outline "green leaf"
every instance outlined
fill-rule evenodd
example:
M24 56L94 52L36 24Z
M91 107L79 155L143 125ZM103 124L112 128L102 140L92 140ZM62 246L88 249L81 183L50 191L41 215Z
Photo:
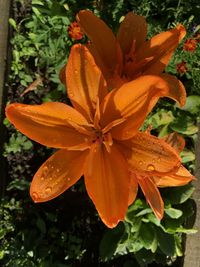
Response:
M177 219L182 216L183 212L180 210L173 208L167 208L169 209L165 209L165 212L170 218Z
M147 214L152 213L152 209L151 208L147 208L145 209L144 209L135 215L136 217L143 216Z
M183 115L179 117L171 123L169 125L172 130L177 132L180 133L187 135L192 135L198 132L198 128L195 124L194 126L194 121L189 118L189 117L185 115L184 117Z
M175 254L175 240L173 235L169 234L164 232L158 228L155 230L157 230L157 234L158 242L160 248L163 253L168 256L174 256Z
M147 204L145 203L140 199L136 199L133 204L129 206L128 211L128 213L134 211L138 211L136 210L142 209L149 206L145 205Z
M100 253L100 257L105 261L111 259L117 248L118 244L122 238L124 234L125 228L123 223L119 223L116 228L106 231L100 243L99 251Z
M139 238L137 234L135 235L131 235L125 244L124 249L125 249L130 253L134 253L142 249L143 248L143 244L141 239Z
M190 112L192 114L199 114L200 112L200 96L196 95L190 95L192 96L188 96L186 100L186 104L180 109Z
M2 250L0 252L0 260L2 260L4 258L5 252L6 251Z
M125 220L129 223L131 228L130 229L131 232L133 233L139 231L141 224L141 218L136 218L134 213L129 213L126 217L126 219Z
M188 150L184 149L180 154L180 155L182 159L182 163L184 164L188 162L194 161L195 159L195 154L190 150Z
M148 266L148 264L152 263L154 260L154 255L151 251L144 249L141 250L135 253L136 260L137 260L141 267L142 266Z
M198 232L198 230L196 229L188 229L180 227L181 228L177 228L176 231L176 232L181 233L190 234L194 234Z
M155 236L155 229L152 224L148 223L142 223L141 227L140 228L140 237L142 241L142 243L144 247L144 248L149 249L150 249L154 240Z
M154 253L155 253L157 249L158 245L157 235L155 233L154 239L152 243L150 248L153 254ZM155 231L155 230L154 229L154 231Z
M35 5L33 4L38 5L42 5L43 7L44 3L42 1L38 0L32 0L32 5Z
M188 199L190 198L195 189L193 185L191 184L187 184L187 185L174 188L167 188L163 190L163 194L165 195L168 200L170 200L171 204L179 204L183 203Z
M16 31L17 26L15 20L11 18L9 18L9 23Z
M181 243L182 239L180 236L175 235L175 247L177 256L181 257L182 255L183 257L182 245L182 241Z
M167 125L168 124L174 120L174 117L172 111L169 111L162 109L160 110L150 117L150 118L148 122L148 123L153 125L153 128L156 128L163 125Z

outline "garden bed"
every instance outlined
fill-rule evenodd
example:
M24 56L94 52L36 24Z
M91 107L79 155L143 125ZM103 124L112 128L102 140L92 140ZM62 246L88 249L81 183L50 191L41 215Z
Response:
M29 197L29 185L34 174L41 164L52 154L53 150L31 141L20 133L5 118L4 123L7 129L7 139L4 146L4 156L7 161L7 173L6 186L2 185L6 192L0 206L0 212L4 215L1 224L1 236L0 262L2 266L41 267L98 266L157 266L164 265L183 266L181 245L180 241L184 233L193 233L191 229L185 229L186 220L193 215L193 203L190 197L193 191L193 186L189 185L180 188L160 190L167 204L168 214L160 227L155 219L154 215L150 212L141 192L139 192L138 199L128 212L125 224L121 223L116 229L109 230L102 224L85 190L83 179L61 196L49 202L35 205ZM112 0L108 5L103 1L94 1L89 4L85 1L78 2L73 1L29 1L17 0L12 3L12 18L10 24L13 30L11 41L12 58L6 84L7 102L14 102L30 104L38 104L50 101L69 103L64 86L59 79L59 71L66 62L72 45L77 42L71 39L67 30L69 26L75 19L75 15L79 10L88 8L93 10L104 19L115 29L119 26L119 19L130 10L147 17L149 24L149 36L173 26L175 22L181 22L187 27L188 33L187 39L194 38L198 32L198 9L190 2L175 5L173 1L166 3L146 1L142 3L129 1L116 3ZM184 136L186 140L186 148L182 154L183 162L193 173L195 168L194 161L194 144L197 139L197 119L199 115L200 81L198 59L200 55L199 42L193 54L183 50L183 44L181 44L167 69L168 72L175 75L184 82L189 96L186 107L182 109L178 108L172 101L164 100L160 101L151 115L147 118L146 125L152 124L154 134L162 136L171 131L176 131ZM187 69L184 73L180 72L177 65L187 60ZM149 233L153 229L159 238L155 247L150 246L156 238ZM80 41L86 43L86 36ZM137 230L141 235L133 235ZM190 245L186 246L186 252L190 249ZM25 89L31 84L30 90ZM170 208L175 212L170 214ZM192 267L199 266L197 262ZM182 232L177 228L183 227ZM185 267L188 263L185 259ZM176 198L179 193L180 199Z

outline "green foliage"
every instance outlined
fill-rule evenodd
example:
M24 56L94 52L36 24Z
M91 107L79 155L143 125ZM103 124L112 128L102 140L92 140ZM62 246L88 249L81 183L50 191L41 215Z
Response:
M103 261L108 261L121 255L134 254L141 267L154 261L162 264L165 258L164 264L168 264L174 261L178 256L182 256L183 253L180 245L183 232L184 233L195 233L196 229L189 229L185 227L185 219L190 217L193 213L193 207L190 198L195 188L191 184L177 188L169 188L162 191L165 204L165 215L163 220L159 221L155 216L152 211L143 199L137 199L129 208L126 217L125 222L118 225L115 229L106 231L101 241L100 248L100 254Z
M32 142L25 136L18 132L15 134L14 132L9 139L9 142L4 144L4 156L6 157L8 154L13 153L21 152L23 150L28 150L32 148L33 146Z

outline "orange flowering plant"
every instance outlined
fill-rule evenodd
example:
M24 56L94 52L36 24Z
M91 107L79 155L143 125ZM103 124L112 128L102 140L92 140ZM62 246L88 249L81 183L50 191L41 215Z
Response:
M119 221L124 220L128 205L133 202L136 196L138 183L141 188L149 204L159 219L163 218L163 201L156 186L174 186L186 184L194 178L181 164L181 160L178 154L179 150L173 148L168 140L163 140L144 132L140 132L139 129L146 117L160 97L167 96L177 101L180 105L184 105L186 96L183 84L174 77L166 74L155 75L151 74L141 76L134 79L109 92L109 87L102 73L90 52L85 46L78 44L72 47L65 73L68 91L68 95L73 107L59 102L51 102L38 105L29 105L14 103L7 106L6 111L6 116L14 125L17 129L30 138L46 146L58 149L39 169L36 173L31 184L30 195L35 202L42 202L50 200L58 196L79 180L83 174L88 194L92 200L103 222L111 228L117 225Z
M86 10L82 10L77 15L77 21L81 27L82 31L87 35L91 42L88 46L109 85L111 88L119 86L125 82L130 81L142 75L146 75L150 74L154 75L158 75L162 73L169 62L173 54L179 43L184 37L186 33L184 26L180 24L176 26L176 27L165 32L162 32L154 36L149 40L146 41L147 29L147 24L144 17L137 15L130 11L125 17L120 26L116 36L114 34L110 28L99 18L90 11Z
M80 27L77 22L73 22L69 25L68 29L68 33L70 37L71 38L75 40L81 40L83 38L83 34L80 28Z

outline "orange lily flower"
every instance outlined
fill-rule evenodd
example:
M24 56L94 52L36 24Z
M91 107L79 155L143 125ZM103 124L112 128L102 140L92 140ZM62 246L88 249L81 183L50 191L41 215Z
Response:
M119 86L125 82L130 81L141 75L147 75L149 74L158 75L163 72L179 43L182 40L186 33L184 26L180 24L174 28L156 35L151 38L150 40L146 41L147 25L144 17L135 14L130 12L126 15L120 26L116 38L112 31L102 20L97 17L90 11L86 10L81 10L77 16L77 21L81 27L82 31L86 34L91 41L89 48L108 83L111 88Z
M6 116L14 125L17 129L30 138L46 146L60 149L55 153L38 169L31 184L30 195L35 202L42 202L50 200L61 194L76 182L83 174L87 191L95 206L103 222L109 227L115 227L119 221L124 220L128 204L128 200L130 188L130 174L129 169L142 176L158 176L170 174L177 170L181 164L179 154L165 142L153 136L138 131L147 114L160 97L168 96L183 105L185 101L185 92L182 83L169 75L158 76L150 75L143 76L123 85L119 88L109 92L106 82L89 51L85 46L78 44L72 47L66 70L66 78L69 97L73 107L62 103L54 102L45 103L40 105L29 105L14 103L7 106L6 111ZM140 161L144 162L141 166ZM162 160L158 160L160 156Z
M182 186L186 184L195 179L193 175L191 175L189 171L181 164L177 171L175 168L170 174L166 175L155 175L147 176L139 175L131 170L131 186L129 196L129 205L133 203L136 197L138 189L138 185L140 186L145 197L148 203L152 209L154 213L158 219L162 219L164 212L164 203L157 187L165 187ZM172 147L179 153L184 149L185 143L184 139L176 133L172 133L163 138L164 141ZM162 158L158 157L157 160L162 162ZM153 171L153 164L149 166ZM144 164L142 160L139 164ZM155 159L152 159L152 162L155 162Z

